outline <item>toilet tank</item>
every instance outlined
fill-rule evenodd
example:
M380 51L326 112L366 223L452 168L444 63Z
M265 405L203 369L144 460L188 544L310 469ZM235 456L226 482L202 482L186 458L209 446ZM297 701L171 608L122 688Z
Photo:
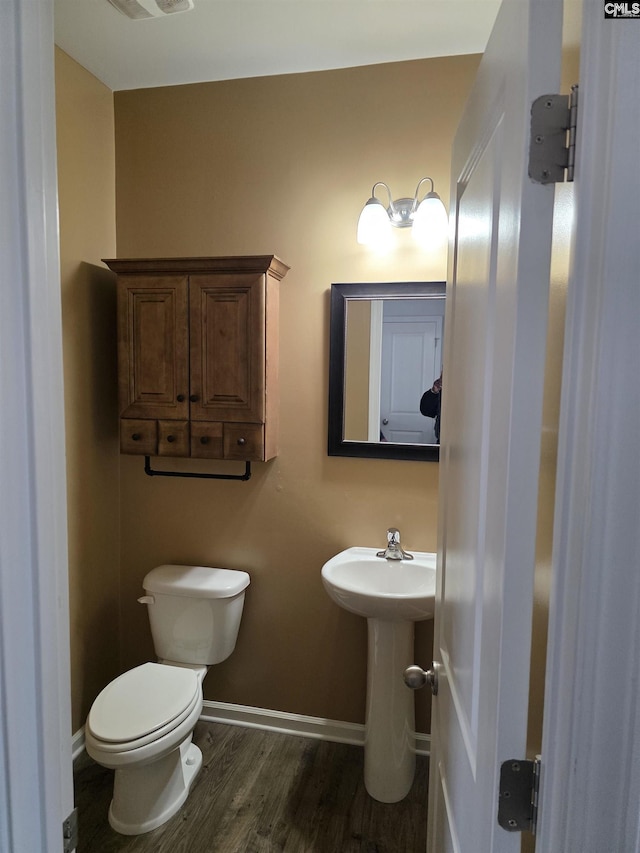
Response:
M162 565L149 572L142 582L147 595L141 601L147 604L151 630L157 658L163 660L196 665L209 665L218 663L229 657L235 648L244 602L245 591L250 582L249 574L243 571L196 566Z

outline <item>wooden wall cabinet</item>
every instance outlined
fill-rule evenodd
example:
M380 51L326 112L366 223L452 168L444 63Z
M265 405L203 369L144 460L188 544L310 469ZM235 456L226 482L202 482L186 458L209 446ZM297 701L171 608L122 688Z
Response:
M160 456L263 461L277 455L278 417L278 308L279 282L290 268L273 255L232 257L156 259L110 259L103 262L117 274L120 441L121 453Z

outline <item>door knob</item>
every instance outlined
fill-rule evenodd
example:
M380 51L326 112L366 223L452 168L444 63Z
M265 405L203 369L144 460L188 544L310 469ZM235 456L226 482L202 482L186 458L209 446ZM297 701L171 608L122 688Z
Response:
M382 422L384 426L385 425L388 425L389 422L387 418L384 418Z
M432 663L432 667L427 671L416 665L409 666L404 673L404 680L406 685L412 689L417 689L421 688L428 683L434 696L438 695L438 676L439 664Z

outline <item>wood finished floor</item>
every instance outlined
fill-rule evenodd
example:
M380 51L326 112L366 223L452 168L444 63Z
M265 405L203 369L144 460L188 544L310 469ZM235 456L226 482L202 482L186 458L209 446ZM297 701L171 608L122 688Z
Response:
M77 853L216 853L410 853L421 853L425 850L428 759L418 756L415 782L409 795L399 804L382 804L367 796L363 781L363 750L358 747L220 724L199 722L194 733L194 741L202 749L204 761L202 769L182 810L163 826L142 836L119 836L108 826L107 815L112 789L112 772L97 765L85 755L77 761L75 771L76 805L79 810L79 842Z

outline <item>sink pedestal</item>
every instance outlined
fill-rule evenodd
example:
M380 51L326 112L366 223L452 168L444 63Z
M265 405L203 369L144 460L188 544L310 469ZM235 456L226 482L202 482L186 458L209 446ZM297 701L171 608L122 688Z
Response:
M412 664L414 653L414 622L401 620L393 621L368 617L368 646L367 691L364 758L364 780L367 791L374 799L387 803L398 802L407 795L412 785L415 769L415 694L404 685L403 675L405 668Z

